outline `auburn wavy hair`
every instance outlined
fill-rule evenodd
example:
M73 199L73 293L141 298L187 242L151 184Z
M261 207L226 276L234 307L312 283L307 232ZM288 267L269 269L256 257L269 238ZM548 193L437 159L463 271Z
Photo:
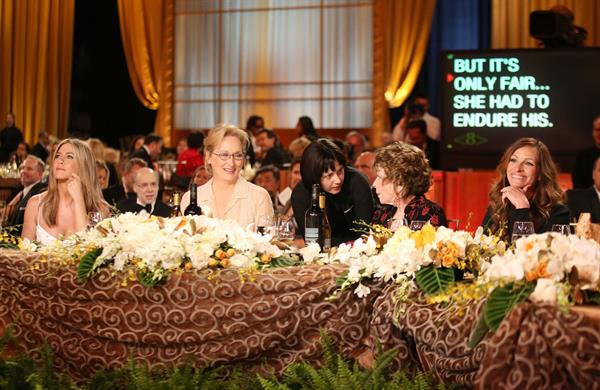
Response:
M557 168L546 145L542 142L533 138L520 138L506 149L496 169L499 177L492 187L489 193L489 199L492 216L490 228L494 234L498 234L504 239L508 239L508 231L507 226L510 212L515 208L510 202L503 202L501 189L510 185L507 176L507 167L510 159L517 150L524 147L533 147L537 152L537 178L528 197L530 205L530 217L537 229L546 222L550 215L552 207L563 200L564 194L557 181Z
M419 196L424 194L428 191L431 184L431 176L432 172L428 161L424 152L415 146L402 142L395 142L375 151L374 169L382 168L386 176L386 180L391 180L395 186L402 186L402 192L396 195L400 198L405 198L410 195Z

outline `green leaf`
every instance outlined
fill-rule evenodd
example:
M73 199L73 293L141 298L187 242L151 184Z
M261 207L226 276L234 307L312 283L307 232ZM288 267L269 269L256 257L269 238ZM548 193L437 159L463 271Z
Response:
M167 276L166 274L159 272L151 272L147 270L142 270L138 272L138 279L143 286L148 287L153 287L165 280Z
M484 310L482 309L476 326L472 332L470 338L469 342L468 347L472 349L476 347L478 343L482 340L489 330L489 327L488 327L484 317Z
M437 268L431 264L430 266L420 269L416 274L416 284L422 289L426 295L435 295L441 293L454 284L455 278L454 270L450 268Z
M102 252L102 248L95 248L86 253L81 259L79 264L77 268L77 279L80 283L84 281L90 277L97 267L94 267L96 260Z
M487 326L493 331L497 330L500 324L513 306L523 301L528 298L530 294L534 291L536 283L534 282L528 282L523 284L516 284L510 283L504 286L496 287L487 300L483 309L484 317Z
M283 256L279 256L281 257L272 258L269 266L272 268L287 267L295 266L299 264L298 260L292 257Z

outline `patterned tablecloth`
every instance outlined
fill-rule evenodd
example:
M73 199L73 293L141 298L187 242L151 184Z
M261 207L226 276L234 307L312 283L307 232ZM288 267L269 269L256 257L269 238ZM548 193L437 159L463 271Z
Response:
M335 279L345 271L342 266L306 266L275 269L250 277L242 277L235 271L221 271L208 278L206 273L184 272L172 275L166 284L148 289L133 281L122 287L122 278L104 270L84 284L76 282L74 268L54 269L34 256L4 249L0 254L0 329L14 323L17 340L35 359L38 348L45 339L56 353L56 366L77 379L85 378L97 370L122 366L130 356L159 368L189 361L191 356L198 364L226 362L237 362L257 371L265 364L280 370L293 361L319 359L320 328L328 332L344 354L358 358L373 353L377 340L385 347L397 347L399 351L397 362L399 366L415 366L434 371L441 380L483 388L596 388L600 372L600 325L593 314L573 311L565 316L551 306L519 305L495 333L487 337L473 351L467 348L468 338L477 320L481 302L460 309L421 304L418 297L404 304L405 311L399 315L395 297L397 285L373 284L368 298L359 299L350 291L333 300L326 300L336 288Z

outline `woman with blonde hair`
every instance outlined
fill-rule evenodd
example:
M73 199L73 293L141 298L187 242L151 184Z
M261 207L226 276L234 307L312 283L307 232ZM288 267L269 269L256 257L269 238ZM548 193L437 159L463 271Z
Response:
M57 239L85 230L88 225L88 212L100 212L105 218L109 213L109 206L103 199L96 172L96 165L93 153L86 143L77 139L68 138L58 144L55 154L51 156L48 190L31 198L28 203L25 212L22 237L40 242L43 246L51 244Z
M490 232L508 241L511 236L513 227L515 222L530 221L534 224L535 234L550 231L553 224L569 224L569 209L562 203L563 193L557 181L557 169L552 159L550 152L544 143L534 138L521 138L508 147L504 153L497 167L499 176L489 193L490 204L482 225L489 228Z
M111 186L119 183L119 175L115 163L111 162L107 160L107 148L103 142L99 139L95 138L91 138L87 140L87 144L89 145L96 160L104 163L107 167L109 175L108 174L109 179L108 186Z
M270 196L266 190L245 180L240 174L245 163L247 146L249 141L247 133L233 125L225 124L219 124L212 128L204 141L204 151L206 171L213 176L207 183L199 187L197 191L197 203L204 211L206 206L210 208L213 217L220 219L231 219L237 221L241 226L258 225L259 218L265 216L275 216ZM185 210L190 201L190 192L186 192L183 196L181 202L181 210Z

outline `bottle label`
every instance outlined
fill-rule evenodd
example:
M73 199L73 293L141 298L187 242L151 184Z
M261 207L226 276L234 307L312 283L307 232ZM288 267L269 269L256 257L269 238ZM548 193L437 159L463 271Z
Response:
M325 238L324 241L323 250L325 251L329 251L330 248L331 250L331 238Z
M318 242L319 236L319 228L306 228L305 231L305 242L307 243L314 242Z

